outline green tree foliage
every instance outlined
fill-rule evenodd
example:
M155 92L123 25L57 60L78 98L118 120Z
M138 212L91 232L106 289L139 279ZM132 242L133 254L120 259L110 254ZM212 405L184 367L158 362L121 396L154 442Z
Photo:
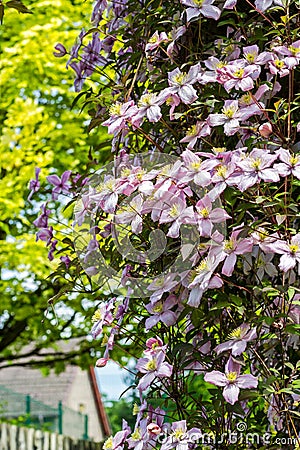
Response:
M57 260L47 263L47 249L35 242L33 222L40 205L33 199L31 203L27 201L29 179L34 178L35 167L42 167L41 180L51 173L60 173L68 168L76 171L93 164L93 160L101 160L105 152L99 153L98 149L105 136L98 132L88 135L85 131L88 115L70 107L75 93L70 92L71 80L71 71L66 70L65 62L54 57L53 50L56 43L62 41L71 47L78 33L78 28L89 19L91 3L71 0L34 0L26 3L32 14L20 14L17 8L5 8L5 16L0 31L0 71L1 75L0 132L1 175L0 184L0 265L1 269L0 284L1 298L0 321L1 334L0 343L0 361L1 365L18 364L20 353L24 352L31 357L53 344L55 350L47 359L58 361L56 369L60 370L63 366L61 361L69 358L74 363L84 364L89 360L87 355L90 351L84 338L91 326L84 319L87 306L82 295L75 296L57 320L53 312L47 310L47 301L59 292L62 283L47 279L48 272L57 266ZM70 337L82 337L82 343L68 353L60 353L54 342ZM43 364L45 356L39 358Z

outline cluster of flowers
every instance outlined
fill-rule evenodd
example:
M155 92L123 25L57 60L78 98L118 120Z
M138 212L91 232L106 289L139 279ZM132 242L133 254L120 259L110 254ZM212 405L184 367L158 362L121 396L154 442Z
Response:
M145 323L146 347L143 357L136 360L137 386L142 403L133 432L124 421L122 430L104 444L104 449L137 448L141 450L159 445L159 435L166 431L169 437L161 446L162 450L196 448L191 438L201 435L200 429L190 426L188 412L185 420L165 422L165 412L141 399L150 391L171 392L177 378L188 380L191 373L208 383L220 386L231 418L241 417L241 412L229 409L238 402L243 408L245 417L249 416L247 402L239 401L240 389L259 389L258 382L274 376L264 362L265 358L277 374L274 390L269 388L266 406L269 423L278 430L286 428L282 412L292 410L297 399L290 386L298 374L290 350L297 350L299 342L296 329L300 322L299 289L300 237L297 205L292 203L300 178L300 158L295 138L300 126L291 104L293 81L300 64L300 41L288 34L272 40L264 50L255 44L247 45L247 33L227 27L227 39L214 41L202 61L190 59L189 68L178 63L180 43L202 16L217 22L223 12L239 6L236 0L227 0L222 6L212 0L181 0L181 13L174 16L175 27L170 33L155 31L141 46L141 60L146 59L149 77L137 69L129 92L122 98L118 87L113 93L117 98L102 123L113 136L113 143L123 144L112 171L103 175L98 185L65 171L61 178L52 174L46 179L52 187L52 199L57 200L59 194L74 195L84 186L83 193L74 213L74 225L88 230L90 239L83 251L82 260L88 277L98 277L102 263L96 264L102 242L111 243L119 226L126 234L142 242L149 239L149 229L164 231L167 248L178 248L180 265L157 276L156 264L147 252L133 263L127 253L120 282L128 296L121 300L115 297L100 305L94 316L92 334L95 339L109 328L103 356L96 363L100 368L107 363L117 336L121 339L129 311L138 312ZM106 36L94 30L90 44L83 46L84 30L73 49L68 63L76 72L75 89L80 91L84 81L94 70L115 64L115 44L120 35L119 30L129 27L128 10L133 2L97 0L91 18L95 27L105 24ZM177 161L150 169L128 159L132 144L131 136L137 134L148 140L151 155L157 149L163 152L174 139L172 124L180 118L182 125L175 133ZM218 295L237 297L243 291L251 294L251 306L241 307L246 298L242 293L236 311L228 302L214 324L207 325L202 318L201 334L194 323L193 312L205 313L216 306ZM34 223L39 229L36 238L46 242L51 261L58 242L49 223L50 210L47 202ZM173 364L172 341L166 345L166 329L171 336L173 329L179 329L184 343L193 348L181 368ZM147 287L147 301L135 304L130 286L139 266L144 275L151 273L154 279ZM263 20L268 20L265 14L273 5L280 10L291 26L295 22L288 18L288 5L280 0L256 0L254 8ZM131 71L133 49L125 43L118 52L120 63L116 85L121 86L124 71ZM40 187L39 168L30 184L30 198ZM158 75L154 65L157 59L173 69ZM191 241L181 244L180 238L185 227L190 230ZM286 369L276 360L289 359L294 363ZM57 56L64 56L66 51L62 44L57 44ZM209 408L201 407L198 416L209 417ZM71 263L68 254L60 257L67 269ZM229 142L228 148L213 146L217 142ZM260 313L270 319L256 323ZM133 89L137 79L139 96ZM235 201L239 206L239 214L235 210ZM240 207L246 201L248 210ZM227 332L220 331L223 323ZM276 329L281 333L277 340ZM284 370L290 370L289 378Z

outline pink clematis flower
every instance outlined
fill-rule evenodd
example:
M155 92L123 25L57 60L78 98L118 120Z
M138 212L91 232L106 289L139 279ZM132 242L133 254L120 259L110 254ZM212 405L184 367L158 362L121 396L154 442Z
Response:
M282 46L274 47L272 50L278 54L282 56L285 56L284 61L286 65L289 70L294 69L300 62L300 40L297 40L287 47L286 46Z
M215 20L219 19L221 13L220 9L212 5L214 2L214 0L182 0L182 4L189 7L186 11L187 17L187 21L189 22L192 18L197 17L202 14L205 17L211 18Z
M110 111L110 118L101 124L104 126L108 126L108 133L116 135L123 130L127 130L127 123L137 114L138 110L136 106L132 100L123 104L118 102L111 106Z
M155 93L146 93L141 96L138 103L138 109L137 113L134 117L134 121L140 122L139 121L146 116L149 122L155 122L159 121L162 116L160 106L164 103L165 99L159 96Z
M148 388L153 381L157 378L163 378L167 377L168 378L171 376L173 368L169 363L165 362L165 356L164 352L161 352L156 355L151 357L141 358L138 361L136 367L138 371L145 374L140 380L138 385L138 389L142 391Z
M230 218L230 217L223 208L217 208L213 209L212 202L207 194L204 198L196 203L197 216L196 217L200 234L200 236L209 237L212 235L213 223L221 223L227 221L225 220Z
M272 6L273 2L276 6L283 6L283 4L281 0L256 0L255 3L256 8L260 11L264 12L265 11Z
M237 259L237 255L248 253L252 252L253 243L251 238L238 239L241 229L232 232L231 237L223 242L221 246L217 245L211 250L211 254L216 255L224 262L222 269L222 274L227 276L231 276L233 272ZM222 249L220 252L220 247Z
M206 121L198 121L198 122L189 129L188 128L187 134L184 138L180 140L180 143L188 143L187 149L191 150L192 149L193 149L196 143L199 138L204 137L210 135L211 131L210 127Z
M150 300L152 304L156 302L161 298L165 291L166 292L170 292L178 285L178 281L175 279L177 275L178 274L169 273L163 277L159 277L148 286L148 290L150 291L154 291L152 295L151 293Z
M143 222L141 212L143 205L143 197L139 194L133 198L130 203L125 205L124 207L120 206L121 207L117 210L117 214L113 217L116 224L131 224L131 229L133 233L137 234L141 233L142 229Z
M275 55L273 53L272 58L268 63L269 69L269 70L272 75L278 75L281 77L287 76L289 74L289 70L284 60L279 58Z
M300 159L299 155L295 154L291 154L288 150L281 148L278 152L279 159L283 162L280 163L275 165L274 167L278 172L280 176L285 177L286 177L292 174L294 176L298 179L300 179Z
M223 110L222 108L222 113L218 114L219 113L211 114L209 115L207 121L208 124L213 127L221 125L224 125L224 133L229 136L233 135L239 130L240 126L239 121L243 118L239 110L238 100L225 100Z
M103 326L112 324L112 323L114 319L113 315L111 311L115 308L114 302L116 298L112 298L110 301L105 303L101 304L94 314L92 318L93 326L91 332L92 335L95 340L99 334L100 335L101 334L103 330Z
M71 174L73 172L69 171L65 171L60 178L56 175L51 175L46 177L47 181L55 187L52 191L52 197L53 199L57 199L59 194L61 193L66 194L70 191L70 186L68 182Z
M237 90L248 91L254 88L254 84L253 80L256 80L259 76L261 71L260 66L253 64L246 66L243 62L239 64L230 64L216 70L218 74L217 81L222 84L227 92L230 92L233 88Z
M209 171L213 166L215 164L208 165L207 163L205 169L201 160L198 155L197 155L190 150L185 150L181 155L181 157L187 170L185 174L181 178L181 183L185 184L186 182L187 184L191 181L195 182L194 183L203 187L208 186L211 182L211 175Z
M205 291L209 289L219 288L223 285L223 281L218 275L214 275L214 272L220 262L219 259L212 255L208 255L207 257L203 259L197 267L188 274L187 280L183 280L183 284L187 286L190 290L190 293L188 299L188 305L195 307L199 306L202 297Z
M272 248L274 252L282 255L280 259L279 269L285 272L295 267L297 263L300 263L300 232L291 238L290 243L279 240L273 244ZM300 265L298 271L300 271Z
M255 148L246 158L236 162L237 166L241 168L243 172L238 183L238 187L242 192L255 184L259 183L262 180L268 182L275 182L279 181L279 176L278 171L274 168L270 167L273 162L277 159L277 155L268 153L264 150Z
M147 305L145 307L151 316L147 318L145 324L146 330L150 329L154 326L160 321L164 323L167 326L171 326L176 322L177 318L177 314L170 309L176 305L177 305L177 299L175 295L171 295L164 301L159 301L154 304L150 303Z
M199 71L199 64L191 67L188 73L181 72L179 68L174 69L173 71L168 73L168 81L170 87L165 89L161 92L160 97L166 99L171 95L177 95L183 103L187 104L191 104L198 98L196 90L191 86L196 83Z
M229 335L229 340L223 343L216 346L214 350L218 355L224 351L231 350L231 354L234 356L238 356L242 354L245 350L248 342L257 338L256 327L250 329L249 324L244 323L237 328Z
M224 387L223 392L223 396L226 401L231 404L235 404L238 400L240 389L251 388L256 388L258 384L257 378L250 374L240 375L240 371L241 365L239 364L230 356L230 357L226 364L225 369L225 374L219 371L213 371L205 374L204 379L205 381L220 387Z
M182 421L173 422L169 430L170 434L167 439L160 448L162 450L169 450L173 449L178 450L187 450L195 447L197 440L201 438L202 434L199 428L193 428L189 430L187 428L186 420L180 420Z
M167 34L164 32L159 33L158 31L154 31L156 32L151 36L146 45L145 50L146 53L154 50L158 47L159 47L162 42L168 42L169 40Z
M192 206L186 207L186 202L179 197L172 197L169 202L167 208L162 211L159 221L159 223L172 223L172 224L168 231L167 235L173 238L177 238L179 236L180 226L183 224L195 224L195 214Z

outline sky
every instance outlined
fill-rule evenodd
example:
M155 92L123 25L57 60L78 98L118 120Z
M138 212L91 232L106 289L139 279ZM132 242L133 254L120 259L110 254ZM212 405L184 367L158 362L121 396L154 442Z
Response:
M112 361L108 361L107 365L104 367L95 369L98 383L101 394L106 394L108 400L118 400L123 391L128 387L123 380L125 372Z

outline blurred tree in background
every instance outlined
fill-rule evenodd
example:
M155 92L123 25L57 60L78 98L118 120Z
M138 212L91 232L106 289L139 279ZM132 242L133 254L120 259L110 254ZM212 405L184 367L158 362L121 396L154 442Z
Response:
M34 177L35 167L41 167L40 179L44 180L49 173L60 173L67 169L77 170L109 158L109 149L105 149L105 132L86 133L88 114L71 107L74 93L70 91L72 73L65 68L65 62L54 57L54 46L61 41L72 46L78 33L78 28L88 21L92 3L79 0L32 0L25 4L32 14L21 14L15 9L4 8L5 12L0 30L0 90L1 94L0 109L0 152L1 156L0 205L0 282L1 298L0 321L0 366L24 364L24 360L18 362L22 352L28 355L26 364L30 364L33 358L43 365L45 360L55 362L57 370L63 370L64 360L83 365L90 362L89 356L93 351L86 339L90 326L89 320L84 320L87 310L91 304L79 293L73 297L66 308L57 303L56 308L61 311L58 321L52 312L47 315L47 301L62 288L61 281L56 283L46 277L57 264L47 261L47 252L43 245L37 245L32 223L40 206L34 201L28 201L28 180ZM59 350L56 341L72 337L78 338L75 348L70 347L68 352ZM50 352L41 350L53 346Z

